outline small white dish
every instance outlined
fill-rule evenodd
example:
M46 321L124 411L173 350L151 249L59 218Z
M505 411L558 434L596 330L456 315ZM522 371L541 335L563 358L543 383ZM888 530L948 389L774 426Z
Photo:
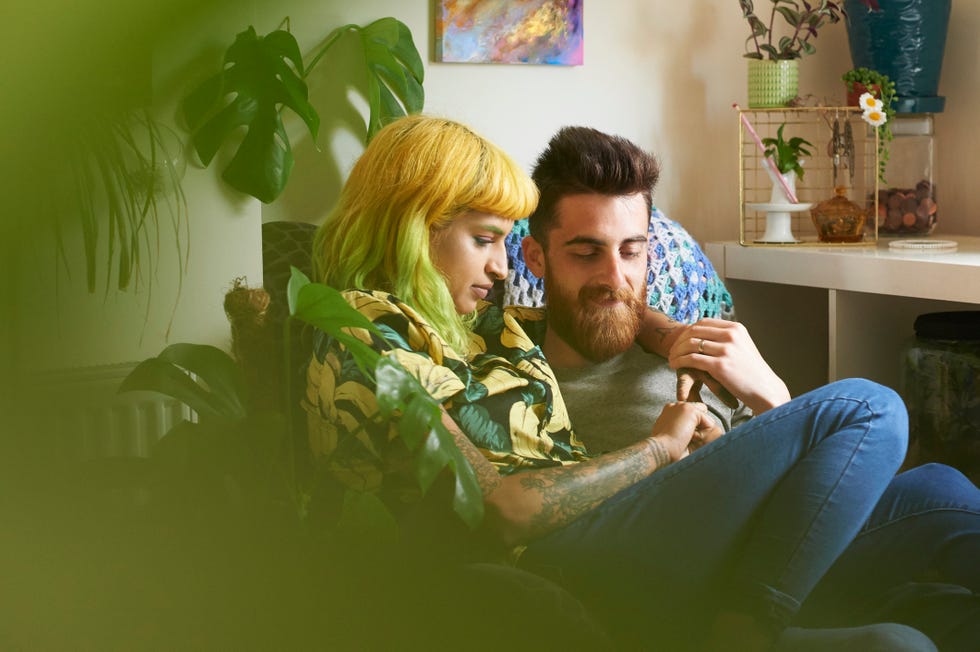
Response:
M810 209L815 205L813 203L780 204L766 203L745 203L746 209L769 212L796 212Z
M949 253L957 250L957 242L949 240L914 239L910 240L897 240L889 242L889 249L900 251L904 253Z

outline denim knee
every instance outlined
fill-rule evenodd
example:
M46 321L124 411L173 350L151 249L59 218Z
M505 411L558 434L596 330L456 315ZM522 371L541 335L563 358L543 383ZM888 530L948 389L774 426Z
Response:
M830 395L858 401L866 405L873 416L874 431L880 443L885 446L884 451L879 453L884 455L886 451L892 455L899 465L904 459L908 445L908 415L904 402L895 390L870 380L862 378L848 378L831 383L824 388Z

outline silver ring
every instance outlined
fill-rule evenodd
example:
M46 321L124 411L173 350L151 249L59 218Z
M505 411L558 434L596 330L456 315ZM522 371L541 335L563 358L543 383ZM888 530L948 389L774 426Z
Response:
M703 338L699 338L699 345L697 351L700 354L704 354L704 345L705 341Z

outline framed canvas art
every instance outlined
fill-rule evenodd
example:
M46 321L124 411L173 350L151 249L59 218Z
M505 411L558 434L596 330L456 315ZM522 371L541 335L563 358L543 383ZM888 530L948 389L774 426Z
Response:
M582 0L435 0L436 8L435 49L437 62L484 63L514 63L568 65L581 65L583 61Z

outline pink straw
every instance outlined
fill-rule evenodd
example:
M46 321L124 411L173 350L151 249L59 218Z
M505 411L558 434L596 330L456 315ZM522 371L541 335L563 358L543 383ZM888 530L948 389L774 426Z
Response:
M770 175L779 181L791 203L798 203L798 199L789 186L786 180L779 172L770 158L765 155L765 148L759 136L745 115L746 114L740 112L740 119L754 140L763 155L763 163ZM741 111L737 103L733 103L732 107L737 110Z

